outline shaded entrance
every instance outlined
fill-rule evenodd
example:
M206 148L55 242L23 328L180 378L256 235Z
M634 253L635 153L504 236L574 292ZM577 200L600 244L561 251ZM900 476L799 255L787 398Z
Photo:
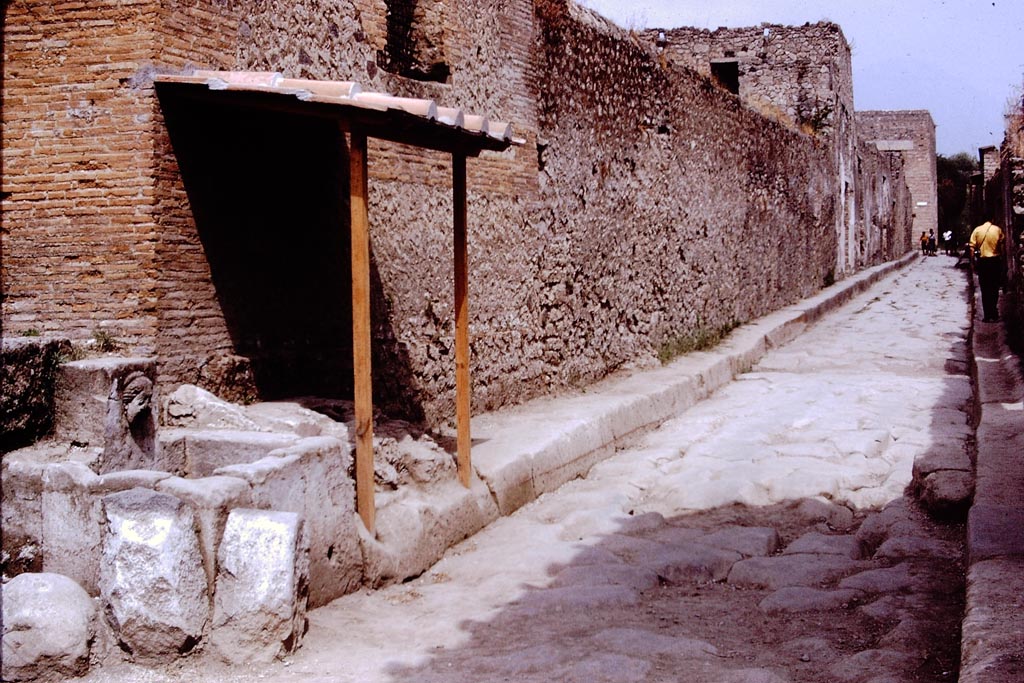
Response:
M466 159L485 150L501 151L513 144L509 124L492 124L484 117L464 115L461 110L438 108L434 102L362 92L354 83L283 78L278 73L200 71L188 76L157 76L156 88L195 212L222 305L237 346L254 352L262 365L256 376L275 391L288 392L288 369L329 357L323 379L336 395L350 385L355 404L357 508L368 530L374 530L372 427L371 320L372 271L367 204L367 137L371 137L451 153L453 187L456 411L459 479L468 487L470 477L468 291L466 236ZM319 319L333 316L338 322L325 325ZM346 264L351 278L345 286ZM352 358L349 366L340 357Z

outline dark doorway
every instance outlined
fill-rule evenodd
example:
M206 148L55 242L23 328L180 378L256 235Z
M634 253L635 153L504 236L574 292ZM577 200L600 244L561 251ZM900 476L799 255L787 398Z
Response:
M220 304L237 354L249 358L261 399L271 399L309 393L337 397L352 396L351 294L349 259L347 154L342 133L330 121L311 119L298 126L294 119L271 111L245 110L206 104L200 116L167 116L174 148Z
M716 61L711 63L711 73L714 80L717 84L732 93L738 95L739 91L739 74L738 61L732 60L730 61Z

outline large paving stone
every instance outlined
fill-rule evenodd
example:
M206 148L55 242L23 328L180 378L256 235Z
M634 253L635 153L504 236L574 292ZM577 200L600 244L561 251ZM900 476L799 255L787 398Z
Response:
M268 662L299 647L306 628L306 613L308 593L309 551L301 517L296 513L237 508L229 514L218 554L219 569L216 586L211 642L214 652L228 663Z
M670 636L636 628L615 627L602 630L592 638L602 649L631 654L648 659L660 656L666 656L675 658L702 659L713 657L718 653L717 647L708 642L690 638Z
M695 581L718 581L726 578L734 564L742 559L742 555L735 551L723 549L695 542L685 544L665 545L645 553L637 558L637 562L653 571L662 579L670 583L679 583Z
M940 470L927 475L919 482L918 497L922 506L932 514L939 517L961 518L967 511L974 493L974 474L968 471L950 470Z
M120 646L138 661L157 661L191 651L200 641L209 616L209 600L206 578L192 511L187 505L173 496L144 489L133 489L103 497L103 504L106 521L99 584L108 619Z
M646 567L636 567L623 564L604 564L589 566L581 566L571 565L560 571L552 583L552 587L564 587L588 585L615 585L629 587L643 592L659 584L659 578L656 572Z
M848 507L824 500L813 498L801 500L795 511L805 520L824 522L836 529L843 530L849 529L853 525L854 517L853 513Z
M840 660L829 667L829 671L836 680L844 683L866 683L871 680L887 675L895 675L898 681L903 673L909 673L915 671L922 661L920 657L902 651L886 649L872 649L862 651Z
M615 520L618 525L616 532L622 534L636 534L653 531L665 527L666 523L664 516L656 512L648 512L639 515L624 517Z
M622 585L586 585L549 588L537 590L529 593L513 605L518 614L534 617L566 618L566 615L576 615L585 614L590 610L631 607L639 603L641 594L637 589Z
M913 481L918 482L931 473L944 470L955 470L969 472L973 470L973 465L964 445L959 443L952 443L948 444L937 444L933 446L924 454L914 459L913 468Z
M35 574L28 573L16 576L0 588L3 620L2 659L2 680L7 681L57 681L84 674L89 666L90 645L94 632L95 605L87 593L72 579L58 574L43 573Z
M806 555L796 554L767 557L756 557L736 562L728 576L728 583L735 585L776 590L788 586L799 586L816 587L832 583L869 565L868 563L834 555Z
M953 543L939 539L913 536L895 536L887 539L875 552L873 558L882 559L900 560L914 558L931 558L943 560L954 560L960 556L960 549Z
M768 596L758 604L760 610L767 613L794 613L825 610L833 610L846 608L864 596L863 591L848 589L824 590L801 586L793 586L779 589Z
M718 548L737 552L746 557L761 556L769 555L778 549L780 542L779 535L775 529L766 527L753 527L731 526L717 530L698 539L700 543Z
M579 659L574 663L559 667L549 672L552 680L564 681L568 683L588 683L592 681L615 681L619 683L641 683L646 680L652 667L650 662L623 654L595 653L588 657Z
M926 614L920 617L908 616L904 618L893 628L878 640L877 645L882 648L906 652L917 655L922 658L927 657L934 643L939 641L941 635L928 619Z
M912 507L907 498L900 498L887 505L880 512L870 515L865 519L856 533L856 537L871 555L890 536L930 536L927 525L922 512Z
M908 592L941 593L955 593L963 586L942 580L927 563L907 561L890 567L871 569L855 574L844 579L839 583L839 587L859 590L870 594Z
M798 538L791 543L784 549L783 554L794 554L801 553L837 555L853 559L861 559L861 545L853 535L831 535L818 532L810 532Z

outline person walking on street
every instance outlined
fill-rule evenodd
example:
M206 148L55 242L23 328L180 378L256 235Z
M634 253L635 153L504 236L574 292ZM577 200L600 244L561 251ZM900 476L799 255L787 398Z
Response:
M969 243L973 267L978 276L982 296L983 312L983 322L998 322L998 295L1002 279L1003 267L1002 251L1004 236L1000 227L988 221L974 228Z

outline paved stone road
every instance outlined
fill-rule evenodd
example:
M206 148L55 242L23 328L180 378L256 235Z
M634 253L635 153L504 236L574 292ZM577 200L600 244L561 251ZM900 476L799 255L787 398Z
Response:
M956 677L963 576L961 526L932 523L904 495L914 461L935 449L969 448L972 434L965 411L972 392L963 368L968 317L963 274L944 258L922 259L859 296L782 349L769 353L755 369L596 468L587 477L546 495L453 549L441 562L413 582L349 596L310 614L311 627L301 651L289 661L258 670L185 669L161 673L119 668L96 673L96 680L175 680L201 676L204 680L362 681L701 681L723 683L947 681Z

